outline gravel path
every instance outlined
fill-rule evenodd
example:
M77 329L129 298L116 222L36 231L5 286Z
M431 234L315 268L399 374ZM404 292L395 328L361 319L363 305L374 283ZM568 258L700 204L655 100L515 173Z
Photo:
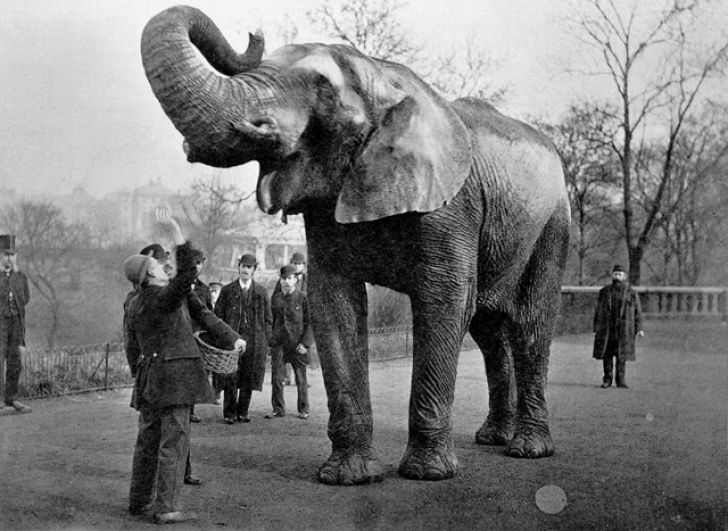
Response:
M185 507L200 514L196 523L178 524L174 529L285 530L587 530L727 530L726 376L728 372L726 328L721 325L649 324L646 338L638 342L638 362L627 365L628 390L599 388L601 365L590 358L591 335L569 336L553 341L547 398L557 453L550 459L518 460L505 457L501 448L475 446L474 435L486 415L487 391L482 359L476 350L461 354L454 412L454 437L461 470L453 480L431 483L402 480L395 471L406 443L410 366L409 359L372 364L370 372L375 422L375 445L387 471L384 483L357 487L329 487L316 482L314 470L328 455L326 403L320 371L311 370L311 416L305 422L292 415L278 420L263 420L270 407L270 386L253 396L251 424L223 425L220 406L200 405L196 411L204 420L193 427L193 467L206 484L184 489ZM136 414L129 406L128 391L31 401L34 413L0 417L0 530L136 530L149 528L152 523L126 515L131 458L136 432ZM295 404L295 387L285 387L287 404Z

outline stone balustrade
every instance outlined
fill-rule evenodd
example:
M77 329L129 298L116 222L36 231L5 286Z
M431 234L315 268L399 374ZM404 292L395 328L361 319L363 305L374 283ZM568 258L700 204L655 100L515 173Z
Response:
M688 318L728 320L728 287L685 287L663 286L635 286L635 290L639 295L644 319ZM563 286L561 314L557 328L557 333L580 333L592 331L592 320L598 292L602 286Z

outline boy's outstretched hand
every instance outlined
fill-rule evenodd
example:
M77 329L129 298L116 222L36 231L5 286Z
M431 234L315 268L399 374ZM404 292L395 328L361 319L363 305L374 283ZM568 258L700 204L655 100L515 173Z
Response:
M157 221L163 229L172 235L175 245L181 245L185 243L185 238L177 221L172 217L170 208L167 204L156 209L155 213Z

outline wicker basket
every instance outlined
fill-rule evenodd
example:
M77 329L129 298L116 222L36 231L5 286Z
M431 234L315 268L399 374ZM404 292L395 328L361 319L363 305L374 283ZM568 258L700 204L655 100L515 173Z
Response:
M241 352L238 350L224 350L213 346L205 342L200 336L201 332L195 332L194 336L203 355L205 367L208 371L221 374L227 374L235 372L238 366L238 360Z

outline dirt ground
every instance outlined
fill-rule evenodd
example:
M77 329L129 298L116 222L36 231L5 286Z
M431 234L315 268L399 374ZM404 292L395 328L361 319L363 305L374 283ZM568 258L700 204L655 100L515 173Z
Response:
M194 473L206 481L201 487L184 487L185 508L199 513L198 522L175 525L175 529L288 530L618 530L728 530L727 485L726 379L728 363L726 328L720 325L650 324L638 344L638 362L627 365L629 389L599 389L601 365L590 358L591 335L569 336L553 341L547 398L557 454L548 459L518 460L504 456L502 448L474 445L474 434L486 415L487 391L482 360L478 351L466 351L461 355L454 412L454 436L460 469L456 478L441 482L415 482L399 478L395 470L407 439L407 406L411 368L409 360L375 363L370 370L375 422L375 445L387 471L384 483L355 487L334 487L318 484L313 473L329 454L326 402L320 370L311 370L311 417L305 422L291 415L279 420L263 420L270 407L270 385L253 397L251 424L224 425L220 406L202 405L196 408L204 420L193 427L192 449ZM34 413L0 417L0 530L142 530L154 525L148 520L127 515L129 481L137 415L128 405L129 391L30 401ZM295 404L295 387L286 387L287 404Z

